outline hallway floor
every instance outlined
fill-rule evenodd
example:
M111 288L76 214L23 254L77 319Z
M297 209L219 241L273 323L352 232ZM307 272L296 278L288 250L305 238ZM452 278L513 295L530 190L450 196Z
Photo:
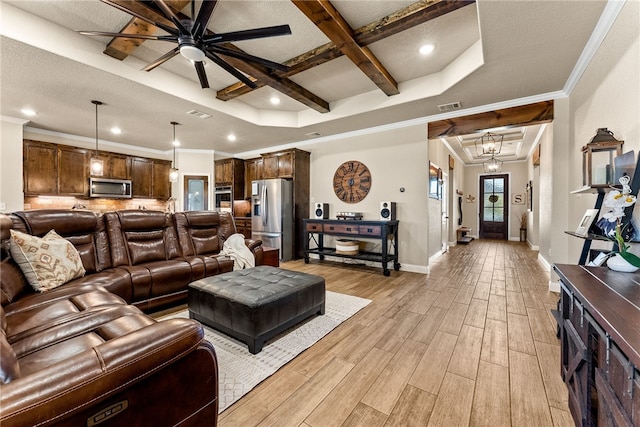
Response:
M393 271L390 277L384 277L380 269L317 261L306 264L301 260L284 263L281 267L324 276L328 290L369 298L374 301L220 415L219 426L368 426L574 426L567 404L567 390L560 376L560 348L554 321L549 310L555 307L558 296L548 291L549 275L537 261L537 253L522 243L475 240L470 244L455 246L433 264L429 275Z

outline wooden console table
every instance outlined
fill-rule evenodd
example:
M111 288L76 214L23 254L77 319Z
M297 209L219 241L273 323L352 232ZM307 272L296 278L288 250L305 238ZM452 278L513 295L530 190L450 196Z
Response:
M640 325L640 273L618 273L603 267L590 267L575 265L553 265L561 280L560 312L555 314L559 324L561 343L561 373L568 390L569 406L577 426L631 426L640 425Z
M396 272L402 267L398 261L398 229L399 221L335 220L303 219L305 244L304 251L304 261L308 263L310 254L318 254L321 260L326 256L333 256L381 263L384 275L389 276L388 262L393 261L393 267ZM372 239L379 240L381 244L381 252L360 251L354 255L338 254L335 247L324 247L324 235L347 237L355 239ZM312 241L317 245L314 249L309 246Z

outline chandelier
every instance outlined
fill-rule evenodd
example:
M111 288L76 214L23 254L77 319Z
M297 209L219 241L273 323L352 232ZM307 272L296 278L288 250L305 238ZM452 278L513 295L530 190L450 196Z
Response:
M502 166L503 162L498 160L493 156L492 156L490 160L483 162L484 170L487 173L497 173L501 171Z
M493 156L500 153L501 151L504 136L489 132L488 132L479 138L475 140L474 144L475 144L478 156L489 155Z

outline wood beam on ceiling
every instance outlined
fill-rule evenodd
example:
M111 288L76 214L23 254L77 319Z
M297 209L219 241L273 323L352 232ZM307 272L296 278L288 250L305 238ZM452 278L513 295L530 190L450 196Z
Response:
M345 55L371 80L388 96L399 94L398 84L378 59L366 46L360 46L355 39L354 31L342 16L329 1L325 0L291 0L337 47Z
M130 10L147 17L151 20L173 26L173 24L161 14L141 3L124 0L100 0L103 2L126 12ZM108 44L103 53L119 60L123 60L145 41L141 39L113 38ZM133 17L119 32L129 34L153 35L158 31L157 27L137 17ZM167 0L166 3L177 12L190 3L190 0Z
M468 5L474 4L476 0L420 0L387 16L354 30L354 37L358 45L365 46L439 17ZM288 72L277 74L285 77L289 77L342 56L343 54L334 42L330 42L302 54L283 63L290 68ZM230 100L254 90L240 82L218 91L217 97L221 100ZM260 83L256 82L257 86L261 87Z
M224 60L240 71L265 84L317 111L321 113L326 113L330 111L329 103L306 89L287 78L279 77L275 75L267 68L254 63L250 63L218 52L218 55L224 57ZM225 44L225 47L232 48L232 44Z
M279 76L264 67L242 61L225 55L225 61L249 76L258 86L270 86L286 95L319 112L325 113L330 111L329 103L306 89L298 85L284 76ZM134 1L128 0L100 0L105 3L131 14L143 16L149 20L173 27L173 23L159 11L138 0ZM122 60L136 48L140 45L143 40L135 40L139 43L128 45L129 53L120 52L121 59L108 53L106 49L104 53ZM172 0L169 4L173 7L186 3L180 9L187 5L190 0ZM243 50L228 42L225 47L241 52ZM189 19L176 9L176 15L181 19ZM158 28L141 19L134 18L154 29ZM207 34L214 34L208 30Z
M449 137L470 134L493 128L507 126L522 126L539 124L551 122L553 119L553 101L551 100L521 106L502 109L432 122L428 123L428 139L436 139L442 137Z

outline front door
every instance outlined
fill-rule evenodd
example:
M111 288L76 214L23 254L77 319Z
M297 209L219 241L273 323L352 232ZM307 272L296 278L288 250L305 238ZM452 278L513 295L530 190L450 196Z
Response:
M482 238L507 240L508 238L508 187L508 175L487 175L480 177L480 187L481 191L480 204L480 218L479 237Z

